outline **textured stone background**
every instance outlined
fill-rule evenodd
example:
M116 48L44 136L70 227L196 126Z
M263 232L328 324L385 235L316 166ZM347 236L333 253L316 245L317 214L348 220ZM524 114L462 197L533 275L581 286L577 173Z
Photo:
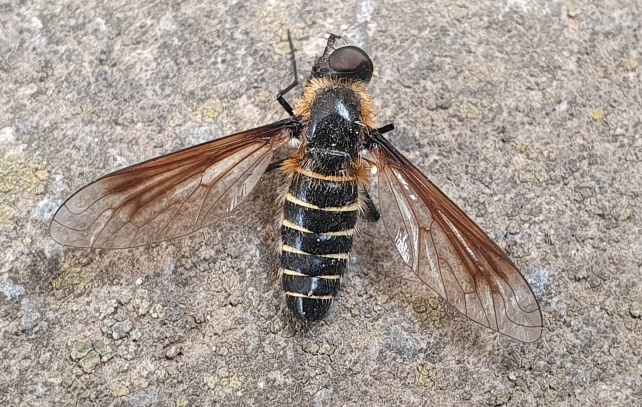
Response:
M499 0L426 2L395 0L301 2L223 1L128 2L0 1L0 405L102 406L293 405L531 405L642 405L642 237L642 87L641 6L639 1L555 1ZM377 72L371 86L381 125L393 120L398 130L387 135L510 254L533 286L546 320L543 338L533 345L522 344L473 324L439 301L404 268L380 226L365 225L354 249L346 284L328 319L306 331L294 325L285 312L278 287L268 271L273 265L275 177L263 180L243 214L229 216L221 225L177 241L124 251L87 251L60 247L47 235L54 209L73 191L109 171L193 144L286 117L273 97L291 78L285 32L292 29L301 75L306 75L328 32L343 34L372 54Z

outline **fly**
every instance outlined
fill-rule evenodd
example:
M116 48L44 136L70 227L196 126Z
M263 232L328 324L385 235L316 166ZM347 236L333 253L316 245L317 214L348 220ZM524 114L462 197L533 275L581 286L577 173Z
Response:
M367 89L374 67L368 54L354 45L337 46L338 36L330 35L323 53L315 62L302 96L293 109L283 96L298 84L293 54L295 81L276 97L289 114L289 118L172 153L109 174L80 189L57 210L51 225L51 236L61 244L76 247L118 249L141 246L181 237L215 223L242 203L265 173L278 168L286 177L280 214L281 257L280 276L287 306L295 317L306 322L316 321L325 316L338 292L346 267L359 215L369 221L383 220L386 229L404 261L422 281L465 316L482 325L524 342L533 342L542 335L542 317L538 303L529 285L514 264L490 238L382 135L394 129L392 124L379 128L375 126L371 96ZM287 160L273 161L275 150L297 143L297 150Z

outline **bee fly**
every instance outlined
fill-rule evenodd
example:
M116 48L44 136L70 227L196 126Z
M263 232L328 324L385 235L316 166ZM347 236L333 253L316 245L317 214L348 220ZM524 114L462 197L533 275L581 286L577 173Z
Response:
M358 214L371 221L379 220L380 214L369 191L376 197L386 229L404 261L423 282L464 315L478 323L524 342L536 341L542 332L542 316L533 292L514 264L491 239L383 136L394 126L375 127L371 97L366 88L373 74L373 64L367 53L355 46L336 46L338 36L330 35L325 50L313 65L311 77L293 110L283 96L297 85L295 61L292 53L295 81L276 97L291 118L195 146L122 169L97 180L78 191L59 208L51 224L51 236L61 244L78 247L115 249L140 246L184 236L213 223L242 204L265 172L279 168L287 177L281 215L281 280L288 307L296 317L306 322L317 321L326 314L339 288L353 240ZM294 141L298 142L298 149L289 159L273 162L274 151Z

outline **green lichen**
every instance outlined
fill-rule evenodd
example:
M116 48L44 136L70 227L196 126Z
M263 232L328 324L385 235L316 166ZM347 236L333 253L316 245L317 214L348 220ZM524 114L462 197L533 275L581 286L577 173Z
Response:
M70 349L70 357L73 361L77 362L84 372L89 373L93 371L101 362L105 362L113 356L113 351L111 347L101 339L97 340L91 341L83 341L77 340L71 341L68 345Z

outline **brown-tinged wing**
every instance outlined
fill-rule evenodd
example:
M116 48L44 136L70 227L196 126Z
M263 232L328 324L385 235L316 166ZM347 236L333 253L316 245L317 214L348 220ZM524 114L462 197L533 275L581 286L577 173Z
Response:
M301 124L293 119L288 119L265 126L232 135L159 157L115 172L99 179L79 190L60 207L54 217L51 226L51 236L58 242L64 245L79 247L112 249L134 247L184 236L210 224L236 208L250 193L269 165L275 149L289 141L292 133Z
M535 342L542 334L542 318L538 303L529 285L513 263L491 239L462 211L397 150L379 134L373 137L375 145L371 152L378 164L378 189L380 210L387 230L405 263L410 266L421 280L468 318L496 331L524 342Z

